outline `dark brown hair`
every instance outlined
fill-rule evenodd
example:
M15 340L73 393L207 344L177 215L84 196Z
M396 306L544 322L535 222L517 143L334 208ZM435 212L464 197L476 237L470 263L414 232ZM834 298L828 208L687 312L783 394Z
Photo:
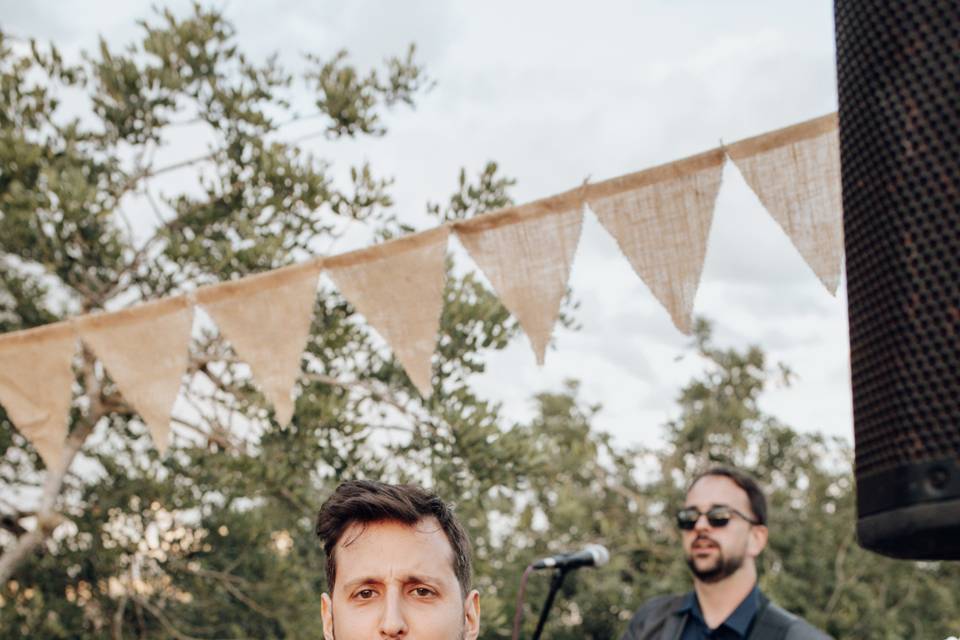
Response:
M471 587L471 549L468 535L455 516L452 508L437 496L416 485L395 485L369 480L354 480L341 483L322 505L317 518L316 533L322 539L326 556L326 570L328 589L332 593L336 577L336 546L347 529L354 524L364 525L376 522L395 521L412 527L425 518L435 517L445 534L453 551L453 569L464 597Z
M698 481L707 476L717 476L729 478L733 482L747 494L754 517L760 524L767 525L767 506L766 499L757 481L749 475L739 470L729 467L717 466L708 469L695 477L688 487L687 494Z

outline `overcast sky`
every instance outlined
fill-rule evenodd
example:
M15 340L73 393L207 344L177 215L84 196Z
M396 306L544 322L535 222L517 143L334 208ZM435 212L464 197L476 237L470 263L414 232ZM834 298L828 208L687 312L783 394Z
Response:
M391 131L385 138L352 143L310 142L309 147L343 167L369 159L376 173L394 176L397 214L421 228L432 224L423 214L426 201L444 201L452 191L461 166L476 174L488 160L497 160L505 174L516 178L515 200L524 202L576 187L588 177L595 181L664 163L732 141L836 110L832 1L750 1L498 2L283 2L220 2L237 29L242 48L257 58L277 51L292 66L305 51L326 55L346 47L358 64L376 64L413 42L437 87L419 100L416 110L398 109L385 120ZM845 284L835 298L829 295L730 165L726 166L695 311L713 320L720 346L758 345L799 374L792 388L769 391L762 406L795 428L852 438ZM579 332L559 331L543 368L538 368L525 339L490 358L488 372L475 382L482 394L502 401L508 415L519 420L530 415L532 394L558 388L567 377L581 379L583 399L604 406L595 423L626 443L655 444L665 421L676 414L678 388L703 366L686 350L689 339L681 335L596 221L588 214L570 285L581 304ZM77 3L0 1L0 25L16 36L52 40L68 53L96 47L98 33L118 46L136 37L135 20L149 15L151 2L96 0ZM180 13L188 10L189 2L166 3ZM348 243L336 247L337 252L356 248Z

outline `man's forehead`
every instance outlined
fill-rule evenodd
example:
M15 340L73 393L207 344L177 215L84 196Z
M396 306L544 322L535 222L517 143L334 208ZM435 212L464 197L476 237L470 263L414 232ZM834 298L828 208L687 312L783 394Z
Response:
M730 478L716 475L707 475L697 480L687 493L686 504L693 506L708 506L716 504L721 504L743 509L749 509L751 505L746 491Z
M424 572L434 575L448 573L453 576L453 551L445 533L434 517L422 519L413 525L391 520L362 523L352 523L344 532L336 546L337 572L346 579L347 574L386 571L414 574Z
M351 522L344 530L337 543L336 547L341 550L345 548L354 546L362 540L371 531L375 536L379 535L404 536L412 536L424 543L432 541L439 541L438 536L446 542L446 536L439 522L432 516L426 516L415 523L409 524L401 521L388 519L365 522Z

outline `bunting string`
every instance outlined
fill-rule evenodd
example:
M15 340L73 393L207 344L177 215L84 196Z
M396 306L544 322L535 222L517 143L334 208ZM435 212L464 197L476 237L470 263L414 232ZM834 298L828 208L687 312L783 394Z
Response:
M99 358L124 396L148 426L158 450L167 448L171 411L187 367L194 306L203 307L250 371L283 426L293 416L293 395L312 318L319 274L326 271L336 287L385 341L420 393L427 397L432 389L431 367L442 308L448 235L454 233L528 337L538 363L542 363L568 282L582 227L584 211L589 207L681 332L689 333L695 296L700 279L724 162L729 158L829 292L836 294L843 257L842 220L837 115L831 114L663 165L573 189L537 201L446 224L377 245L198 289L193 295L164 298L117 312L92 314L33 329L0 335L0 401L12 421L50 466L58 463L65 438L74 377L71 366L79 338Z

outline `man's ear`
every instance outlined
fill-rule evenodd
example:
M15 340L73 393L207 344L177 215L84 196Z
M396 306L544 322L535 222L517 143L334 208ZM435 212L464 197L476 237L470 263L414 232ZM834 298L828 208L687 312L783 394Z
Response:
M748 554L752 557L757 557L763 550L767 544L768 536L768 528L764 525L755 525L751 527L748 540Z
M321 594L321 612L324 640L334 640L332 602L331 597L326 593Z
M480 628L480 603L479 592L473 589L466 597L464 601L464 640L476 640L479 634Z

